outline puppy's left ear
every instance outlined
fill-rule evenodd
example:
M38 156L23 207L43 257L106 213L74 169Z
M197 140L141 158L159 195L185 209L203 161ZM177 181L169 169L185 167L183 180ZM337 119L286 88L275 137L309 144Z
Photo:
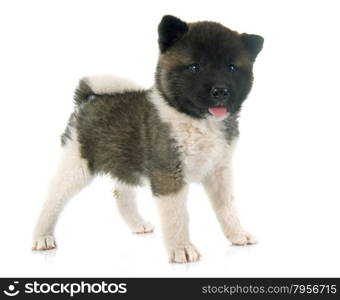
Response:
M247 50L252 60L255 61L256 58L259 52L262 50L264 41L263 37L256 35L243 33L242 35L241 33L241 39Z
M163 53L166 51L177 41L188 31L188 24L182 21L178 18L170 15L165 15L162 19L158 27L158 32L159 36L158 41L161 53Z

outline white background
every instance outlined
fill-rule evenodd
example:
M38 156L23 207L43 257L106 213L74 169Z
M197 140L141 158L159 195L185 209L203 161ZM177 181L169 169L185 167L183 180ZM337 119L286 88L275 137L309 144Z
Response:
M177 1L173 0L163 1L17 1L13 0L0 3L0 123L1 153L0 157L1 183L0 216L0 276L294 276L340 276L340 217L340 168L339 27L339 9L336 1ZM111 73L128 77L147 87L152 85L157 55L157 26L163 14L173 14L187 21L208 20L218 21L235 30L262 35L265 39L265 45L256 62L254 88L243 109L241 120L241 137L235 159L235 185L237 201L243 225L260 239L258 245L244 248L232 246L223 236L201 186L192 186L189 202L192 240L203 255L201 262L185 265L169 265L160 235L158 219L150 191L141 189L139 203L144 216L156 225L155 233L143 236L131 234L119 216L111 193L112 185L108 179L100 178L70 202L60 219L56 233L59 249L43 253L34 253L30 250L32 230L44 198L49 179L57 163L59 151L59 137L73 108L72 95L78 79L85 75Z

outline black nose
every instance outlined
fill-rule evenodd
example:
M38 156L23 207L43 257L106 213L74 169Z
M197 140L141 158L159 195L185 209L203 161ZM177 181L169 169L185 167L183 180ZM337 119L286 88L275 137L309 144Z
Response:
M214 86L211 90L211 95L217 100L221 100L225 99L229 96L230 92L229 92L228 88L227 88L223 86Z

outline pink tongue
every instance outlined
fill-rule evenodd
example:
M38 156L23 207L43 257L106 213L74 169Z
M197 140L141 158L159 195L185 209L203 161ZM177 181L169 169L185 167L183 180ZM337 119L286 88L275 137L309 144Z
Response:
M227 109L224 107L209 107L208 110L213 116L217 116L218 117L223 116L227 113Z

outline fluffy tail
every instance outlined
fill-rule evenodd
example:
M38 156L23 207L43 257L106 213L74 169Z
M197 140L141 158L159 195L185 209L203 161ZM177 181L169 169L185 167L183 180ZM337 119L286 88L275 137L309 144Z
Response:
M80 80L78 85L75 91L74 96L74 101L77 106L87 101L90 96L95 94L90 85L88 78L85 77Z
M139 91L144 89L137 84L125 78L119 77L112 75L98 75L96 76L90 76L82 78L79 82L77 89L75 90L74 99L76 105L79 105L85 102L87 102L90 96L101 95L109 95L131 91Z

